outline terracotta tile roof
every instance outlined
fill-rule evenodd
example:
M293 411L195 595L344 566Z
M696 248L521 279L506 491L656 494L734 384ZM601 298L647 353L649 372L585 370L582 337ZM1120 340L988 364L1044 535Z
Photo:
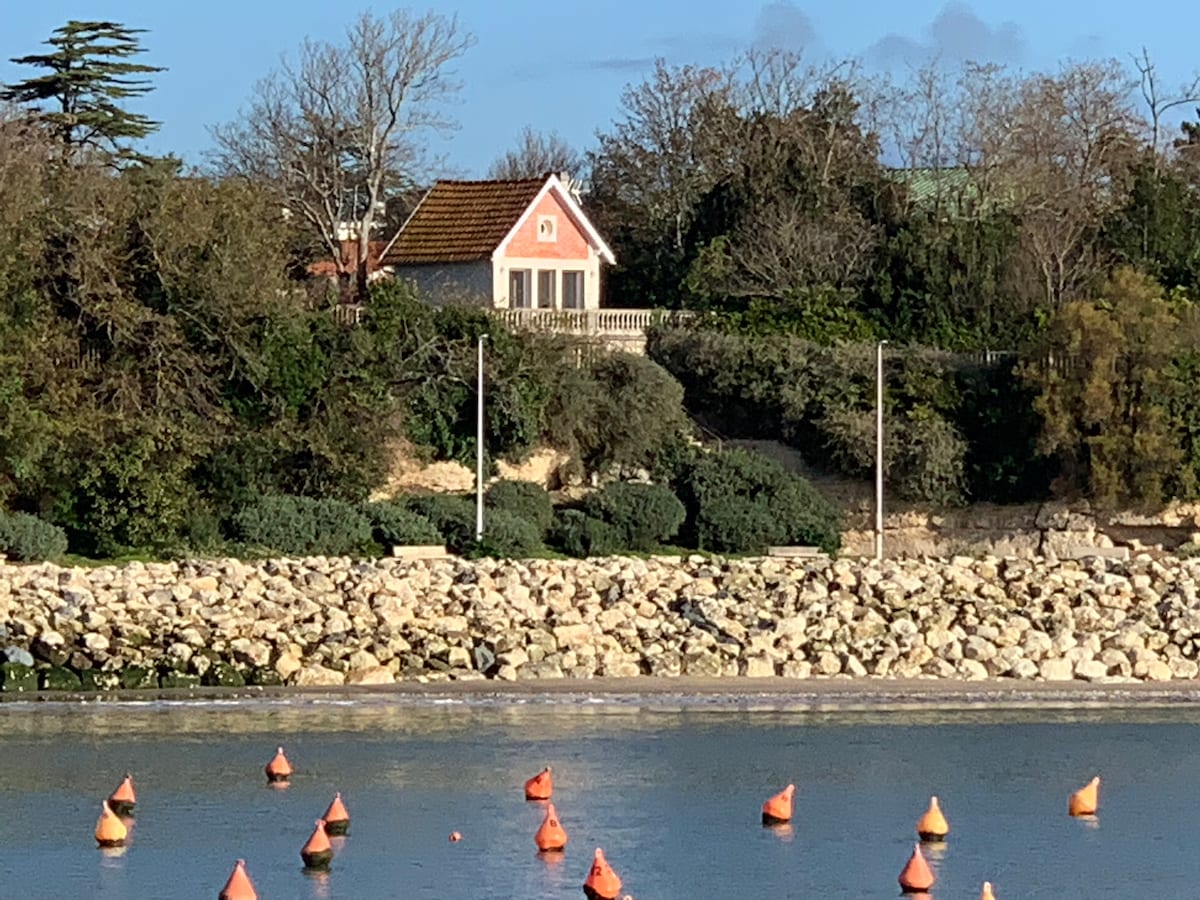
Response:
M316 277L336 277L339 268L333 259L325 258L310 263L306 268L309 275ZM369 244L368 253L368 276L381 268L380 255L387 246L387 241L371 240ZM358 255L358 245L356 240L346 240L341 242L342 260L343 268L353 268Z
M546 178L505 181L437 181L399 233L383 261L385 265L468 262L488 259L546 183Z

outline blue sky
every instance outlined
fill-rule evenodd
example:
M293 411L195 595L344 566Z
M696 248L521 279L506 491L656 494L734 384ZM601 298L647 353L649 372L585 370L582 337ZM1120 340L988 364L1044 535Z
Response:
M456 13L478 42L456 68L465 86L455 111L461 127L442 146L448 175L479 176L526 125L560 132L576 146L588 147L597 129L607 127L617 113L622 86L641 79L660 55L672 62L717 63L756 43L808 48L817 55L858 56L874 67L897 69L932 53L945 58L986 58L1027 68L1051 67L1064 58L1127 55L1146 45L1168 83L1181 82L1200 66L1195 50L1195 14L1186 0L1143 0L1135 6L1121 0L975 0L971 4L924 0L841 0L791 3L726 0L618 0L549 4L527 0L459 0L432 6L442 13ZM150 149L177 152L190 162L200 162L210 142L207 127L233 118L255 82L307 36L336 38L360 9L387 10L392 5L316 0L118 0L5 4L0 34L0 81L13 81L28 74L7 59L36 51L53 28L72 18L107 18L148 29L145 61L169 68L155 78L157 89L138 106L163 124Z

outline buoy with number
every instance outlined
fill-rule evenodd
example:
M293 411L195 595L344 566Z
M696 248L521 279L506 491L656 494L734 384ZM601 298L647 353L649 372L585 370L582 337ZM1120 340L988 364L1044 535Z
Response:
M947 821L939 805L938 797L934 796L930 799L929 809L919 818L916 827L917 832L921 842L940 842L944 841L950 829Z
M258 896L248 875L245 870L245 861L239 858L225 886L218 896L218 900L258 900Z
M1071 795L1069 803L1069 814L1073 817L1091 816L1096 814L1098 807L1098 794L1100 783L1100 777L1094 777L1088 784Z
M615 900L619 897L622 884L620 879L605 858L602 849L596 848L593 862L583 886L583 890L588 900Z
M102 811L95 828L94 837L99 846L105 848L124 846L128 833L128 828L110 807L109 803L105 800L102 804Z
M333 859L333 850L326 831L324 820L317 819L313 833L301 849L300 854L306 868L311 869L327 869Z
M762 806L762 822L764 826L786 824L793 816L793 797L795 788L793 784L789 784L784 790L768 799Z
M935 876L921 852L920 845L916 843L912 854L898 878L901 889L905 893L926 892L935 884Z
M525 782L524 787L526 800L548 800L552 797L553 787L551 768L546 766L542 771Z
M293 772L292 766L285 755L283 748L279 747L275 756L264 768L268 782L274 784L288 783Z
M558 819L555 806L551 802L547 807L545 816L541 825L535 834L534 840L539 852L558 852L563 850L568 842L568 838Z
M131 774L126 773L123 780L116 790L112 793L108 799L109 806L117 816L131 816L136 804L136 797Z
M334 797L322 818L324 820L326 833L331 836L339 836L347 834L350 822L349 814L341 798L340 792L336 792Z

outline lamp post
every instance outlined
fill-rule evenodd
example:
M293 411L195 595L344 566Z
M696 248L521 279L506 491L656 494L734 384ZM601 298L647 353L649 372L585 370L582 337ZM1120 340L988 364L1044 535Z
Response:
M476 451L476 542L482 541L484 526L483 502L484 488L484 342L490 336L486 333L479 336L477 347L477 406Z
M884 476L883 447L884 449L883 420L884 409L883 350L888 341L882 340L877 343L876 364L876 474L875 523L875 558L877 562L883 559L883 510Z

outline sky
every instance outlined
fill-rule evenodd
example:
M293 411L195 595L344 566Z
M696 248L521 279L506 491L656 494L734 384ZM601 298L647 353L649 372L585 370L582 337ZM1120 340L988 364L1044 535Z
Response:
M483 177L489 164L512 145L524 126L559 133L583 150L619 116L622 87L642 81L658 57L673 63L718 64L755 45L802 49L813 58L856 57L875 70L900 72L931 57L996 61L1027 69L1052 68L1064 60L1113 55L1124 59L1146 46L1167 85L1182 83L1199 69L1190 0L1089 0L975 0L969 3L922 0L845 0L761 2L757 0L610 0L600 3L546 3L535 0L455 0L411 7L455 15L478 42L454 67L464 87L452 110L460 127L432 144L443 158L442 177ZM154 77L155 91L132 106L163 124L147 146L154 153L174 152L190 163L200 164L211 145L209 127L234 119L256 83L307 37L336 40L363 8L383 13L395 5L313 0L44 0L36 3L0 0L0 82L14 82L33 71L7 62L12 57L36 52L54 28L71 19L109 19L146 30L144 62L168 68Z

